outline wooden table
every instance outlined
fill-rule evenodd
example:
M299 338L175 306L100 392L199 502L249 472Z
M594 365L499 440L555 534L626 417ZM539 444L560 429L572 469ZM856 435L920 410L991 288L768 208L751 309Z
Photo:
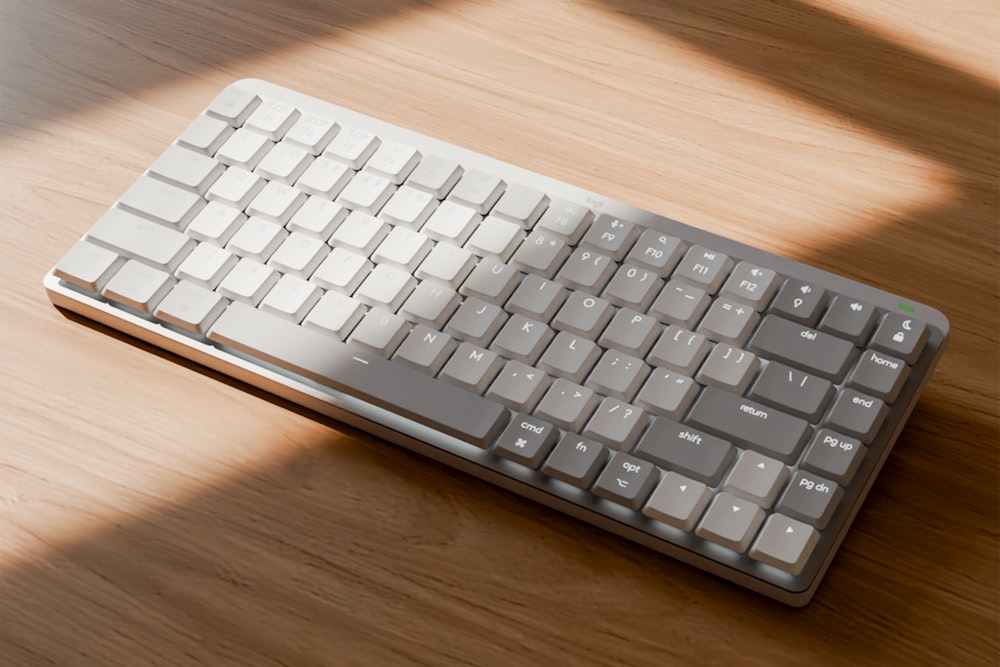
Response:
M998 653L998 405L997 4L986 1L606 0L358 0L277 3L266 0L3 0L0 7L0 522L0 665L666 665L996 665ZM951 345L814 602L803 610L789 609L539 506L51 308L41 287L41 276L225 84L244 75L270 79L591 189L925 301L947 312L953 324Z

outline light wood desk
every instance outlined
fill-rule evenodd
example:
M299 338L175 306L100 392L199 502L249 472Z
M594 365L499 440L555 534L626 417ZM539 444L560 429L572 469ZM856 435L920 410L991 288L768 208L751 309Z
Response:
M272 1L4 0L0 8L0 665L593 665L996 665L998 629L997 6L987 0L917 1L623 0L362 0ZM921 299L947 312L954 327L950 348L811 607L794 611L428 461L52 309L41 287L41 276L225 84L245 75L271 79L624 200Z

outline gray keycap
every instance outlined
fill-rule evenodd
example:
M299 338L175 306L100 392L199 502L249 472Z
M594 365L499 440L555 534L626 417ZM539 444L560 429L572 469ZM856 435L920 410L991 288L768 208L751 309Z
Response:
M754 399L800 416L814 424L825 410L834 394L834 387L829 381L776 362L771 362L762 370L748 395Z
M482 301L473 297L467 299L459 308L446 326L445 331L454 337L471 342L481 347L487 346L500 329L506 320L507 316L500 307Z
M466 172L448 195L448 199L472 208L481 214L486 214L493 206L504 191L505 185L504 181L498 176L490 174L478 169L471 169Z
M558 330L574 332L588 338L596 339L604 328L611 320L614 310L610 303L601 298L591 296L584 291L574 291L569 297L552 321L552 327Z
M654 414L661 415L677 419L683 415L699 391L699 386L690 378L672 371L663 370L658 368L653 371L635 400L636 404Z
M779 276L772 270L764 268L742 260L736 266L719 293L733 299L750 305L757 311L763 310L768 304L776 292L780 282Z
M688 417L688 422L692 425L751 448L789 464L796 460L810 433L809 426L805 420L784 413L778 410L712 387L707 387L696 402Z
M687 376L693 376L695 371L699 367L711 348L711 344L704 335L692 332L675 325L670 325L663 333L650 353L648 359L649 363L674 369Z
M535 363L555 334L547 325L519 314L515 314L507 322L496 337L490 347L505 357L531 365Z
M510 297L517 285L520 278L519 272L510 266L500 262L494 258L489 257L481 260L473 270L459 290L462 295L476 297L490 303L501 305Z
M688 329L692 329L710 305L711 300L706 291L683 282L671 280L664 288L653 304L649 313L664 322L675 324Z
M620 262L639 236L639 230L634 223L602 213L592 225L579 244L591 248L601 253L611 256L616 262Z
M644 357L650 349L662 330L662 326L655 318L642 314L630 309L624 308L617 312L598 340L599 344L606 348L613 348L640 357Z
M389 358L397 349L409 332L411 326L403 317L379 308L372 308L365 315L355 328L348 339L349 342L384 358Z
M650 372L650 368L638 358L615 350L607 350L587 380L586 384L602 394L619 398L625 401L631 401Z
M452 338L437 330L418 323L412 330L400 346L393 358L411 367L431 375L436 375L458 345Z
M764 508L771 507L790 475L789 469L779 461L762 455L752 450L743 450L722 486L724 490L745 498Z
M647 416L644 411L637 407L613 397L607 397L600 405L583 431L583 435L596 439L616 449L629 451L647 422Z
M842 381L851 364L857 356L858 350L848 341L823 332L816 331L805 326L773 315L768 315L763 320L757 331L751 339L748 348L766 358L780 361L804 370L818 374L837 383Z
M518 411L530 413L536 406L548 387L550 381L547 375L535 368L516 361L511 361L503 369L487 392L486 396L496 401L501 402Z
M827 429L819 429L815 435L812 442L801 463L802 467L827 477L846 487L851 482L868 449L856 439L848 437Z
M865 444L871 444L888 413L888 408L882 400L856 391L852 389L845 389L838 397L826 419L826 424L833 429L858 438Z
M748 553L751 558L771 565L794 575L801 574L819 539L819 532L808 525L780 514L772 514L767 519L756 540Z
M740 553L745 552L765 517L765 512L753 502L723 491L716 496L695 532L700 537Z
M503 362L496 353L481 348L463 341L445 365L440 374L440 378L477 394L482 394L491 383L503 367Z
M558 435L557 429L551 424L539 419L520 413L516 413L507 427L497 440L492 452L499 456L514 461L533 469L537 468L549 453L556 442Z
M858 363L848 379L847 384L864 392L877 397L891 404L895 401L906 380L909 376L910 370L905 361L874 350L867 350L862 355Z
M566 378L580 385L599 359L601 354L600 347L588 338L579 336L569 332L559 332L538 363L539 368L549 373Z
M510 264L519 270L531 274L537 274L546 278L552 278L570 254L570 249L562 238L551 232L540 230L536 230L525 239L511 257Z
M820 315L828 300L828 296L826 290L797 279L789 279L784 284L770 307L770 311L785 318L810 326L815 326Z
M536 229L546 229L564 237L569 244L576 245L587 230L593 220L593 215L589 208L570 201L557 199L550 202L549 206L536 225Z
M712 350L696 376L697 381L702 384L718 387L741 395L750 382L760 365L760 360L752 353L720 342Z
M557 274L556 279L571 289L583 291L589 293L598 293L612 277L617 267L616 263L608 256L586 248L576 248Z
M645 515L687 531L692 530L704 511L713 495L705 484L688 478L676 472L670 471L664 476L642 511Z
M608 450L602 445L592 440L580 437L573 433L565 433L556 447L541 469L544 474L572 485L582 488L589 488L609 456Z
M624 264L618 270L602 294L603 298L618 306L636 309L642 311L647 310L654 298L658 295L664 284L654 271L629 264Z
M800 470L795 474L775 508L776 511L812 525L821 530L826 527L836 508L843 494L842 489L835 482L812 473Z
M656 417L635 449L636 454L657 464L664 468L677 471L712 486L717 486L736 455L736 449L727 441L663 417Z
M503 406L429 377L402 365L358 353L354 347L337 341L329 336L300 326L237 301L223 313L210 330L208 337L214 343L227 346L268 362L335 390L341 391L397 413L416 422L442 431L481 448L487 447L506 423L509 413Z
M492 214L502 218L519 224L526 229L531 229L548 206L549 198L543 193L519 184L511 184L501 197L493 209Z
M535 414L569 431L578 432L582 430L584 425L598 405L600 397L592 390L560 378L555 380L535 410Z
M651 229L645 230L626 257L628 263L648 267L662 277L669 275L684 254L685 248L684 244L677 238L663 234Z
M530 274L522 280L507 303L505 309L512 313L519 313L531 318L545 322L549 322L566 299L569 293L567 289L559 283Z
M871 304L839 294L834 299L819 325L819 329L850 340L853 345L861 345L866 341L874 326L877 318L877 311Z
M733 260L723 253L696 245L690 248L675 270L673 277L687 281L705 290L710 294L714 294L719 288L727 277L733 265Z
M908 364L912 364L916 361L930 334L928 327L920 321L895 313L891 313L885 317L879 326L871 342L871 346L881 351L903 359Z
M658 481L659 473L655 466L650 463L621 452L615 452L612 458L593 486L592 490L594 494L633 509L639 509L646 500Z
M711 306L698 327L697 331L704 334L713 341L729 343L740 348L759 320L759 316L752 307L726 298L718 298Z

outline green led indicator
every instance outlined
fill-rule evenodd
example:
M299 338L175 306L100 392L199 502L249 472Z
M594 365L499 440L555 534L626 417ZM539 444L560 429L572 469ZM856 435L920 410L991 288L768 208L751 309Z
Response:
M898 307L902 310L906 312L911 313L915 312L915 308L911 306L904 304L899 304Z

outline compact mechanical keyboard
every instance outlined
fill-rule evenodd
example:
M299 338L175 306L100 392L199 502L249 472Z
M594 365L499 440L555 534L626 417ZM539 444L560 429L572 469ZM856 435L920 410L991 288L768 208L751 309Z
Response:
M44 278L53 303L356 426L788 604L803 605L811 599L943 350L950 325L935 309L263 81L242 80L223 90Z

